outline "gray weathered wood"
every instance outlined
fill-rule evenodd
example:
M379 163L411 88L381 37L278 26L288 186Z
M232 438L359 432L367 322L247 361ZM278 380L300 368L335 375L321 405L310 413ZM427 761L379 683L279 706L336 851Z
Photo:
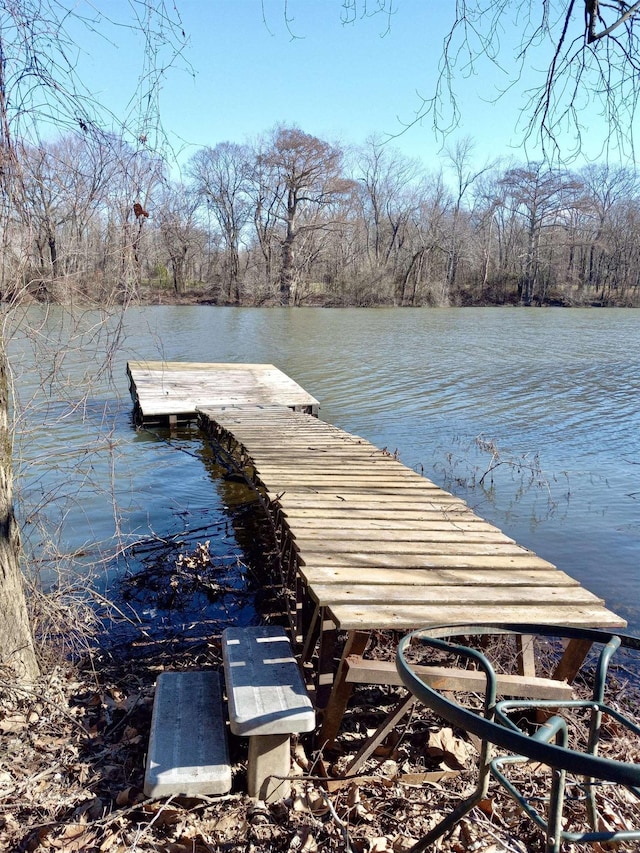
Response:
M530 675L509 675L497 674L497 684L498 692L501 696L565 700L573 698L573 690L566 682ZM482 671L443 666L417 666L412 669L427 685L437 690L449 690L475 692L482 694L486 693L486 677ZM357 656L347 657L347 667L346 682L374 684L403 685L394 662L367 660Z
M360 437L349 434L327 423L278 407L213 407L204 410L205 423L213 423L242 446L243 457L262 483L288 549L293 546L298 568L312 598L330 612L339 628L413 627L445 621L528 620L539 616L538 621L593 625L623 624L598 599L565 574L474 514L466 504Z
M522 585L516 586L473 586L462 584L443 586L419 586L399 583L369 584L365 578L359 583L342 584L336 583L326 584L314 583L311 588L313 596L320 606L350 605L355 602L360 606L426 605L434 608L440 606L476 607L493 605L497 608L521 605L551 606L556 607L565 606L569 608L579 605L597 606L603 603L601 599L582 587L570 586L531 587Z
M213 795L225 794L231 789L231 770L227 748L226 731L219 675L214 671L163 672L157 680L144 785L144 793L149 797Z
M318 401L272 364L248 364L192 363L149 361L131 361L127 365L131 394L144 419L167 417L171 415L195 415L197 409L210 403L230 405L255 404L267 405L276 404L288 407L304 407L317 412L319 406Z
M547 587L551 586L580 587L579 582L560 570L544 568L539 570L521 569L445 569L441 568L427 569L403 569L335 567L310 567L302 566L299 571L309 586L333 584L331 583L354 585L365 582L370 585L379 585L384 586L398 584L421 586L436 586L457 584L467 586L478 586L490 588L506 586ZM535 590L531 589L531 595L535 597Z
M429 605L420 604L401 604L397 606L382 604L344 605L338 604L328 608L333 619L343 630L363 630L374 624L381 630L405 630L421 626L459 624L497 624L501 623L555 625L578 627L593 624L606 628L620 627L621 618L601 605L567 606L537 605L530 603L517 606L512 604L503 605Z
M333 742L352 686L345 678L345 656L357 638L363 649L370 630L405 629L441 624L530 623L617 628L625 622L605 607L601 601L547 561L515 543L494 526L476 516L466 504L364 440L312 418L280 408L241 406L205 408L200 424L215 435L231 437L247 473L254 478L271 511L285 552L292 555L304 588L316 606L321 624L319 642L323 662L317 679L320 708L332 677L325 664L334 657L332 641L337 629L348 632L346 644L325 711L319 740Z

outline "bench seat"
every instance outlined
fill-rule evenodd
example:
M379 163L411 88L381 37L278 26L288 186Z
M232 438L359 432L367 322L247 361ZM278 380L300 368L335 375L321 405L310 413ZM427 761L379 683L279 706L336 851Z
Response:
M285 631L280 626L256 626L244 628L229 628L224 631L222 646L231 731L236 735L245 736L310 732L315 728L315 713Z
M289 785L284 778L290 773L290 734L312 732L315 727L315 713L285 631L280 626L254 626L242 628L227 628L222 635L222 647L231 732L249 738L248 785L249 795L271 802L289 795Z
M231 770L228 754L220 677L216 671L186 671L182 672L164 672L157 678L143 792L148 797L214 795L227 794L231 787Z

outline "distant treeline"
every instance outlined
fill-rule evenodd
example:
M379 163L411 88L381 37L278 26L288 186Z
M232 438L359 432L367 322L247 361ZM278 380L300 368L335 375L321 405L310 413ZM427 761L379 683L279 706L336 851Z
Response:
M443 155L438 170L431 172L375 137L349 151L292 127L278 126L252 144L225 142L198 150L186 165L182 181L171 180L166 164L146 150L144 137L135 148L117 139L68 136L48 144L21 144L11 167L17 169L19 192L2 204L3 233L1 298L101 302L190 300L232 305L429 306L502 304L640 306L640 184L635 170L593 164L577 171L561 170L542 163L472 165L472 142L463 139Z

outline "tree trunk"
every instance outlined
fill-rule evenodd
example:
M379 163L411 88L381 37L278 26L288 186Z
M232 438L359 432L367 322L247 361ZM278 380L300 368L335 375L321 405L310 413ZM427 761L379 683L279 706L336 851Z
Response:
M287 206L286 235L282 245L280 285L280 305L288 305L295 304L297 277L295 267L295 243L297 235L295 223L298 203L294 192L289 189Z
M280 304L285 306L291 304L293 292L295 291L294 247L293 246L294 237L288 234L283 243L282 248L282 263L280 281Z
M39 673L27 612L23 578L19 563L20 551L20 535L13 508L13 486L12 451L9 427L9 396L6 357L0 340L0 555L0 664L12 667L18 680L27 681L35 679Z
M239 254L237 246L237 242L234 237L229 248L229 273L228 292L227 296L229 304L236 305L240 305L240 281L239 283L240 269Z
M56 238L52 232L49 232L48 237L48 242L50 254L52 277L55 280L58 276L58 258Z
M520 297L520 301L526 306L531 306L533 299L536 284L538 263L537 248L537 222L534 215L532 215L529 223L527 252L525 260L525 268Z

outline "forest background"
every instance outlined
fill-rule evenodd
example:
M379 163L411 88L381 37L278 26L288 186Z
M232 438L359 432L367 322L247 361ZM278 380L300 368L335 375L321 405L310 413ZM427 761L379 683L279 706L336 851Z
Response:
M68 14L55 4L10 3L2 22L5 39L0 85L3 140L18 181L4 215L0 296L5 303L24 298L68 304L191 301L237 305L638 305L638 234L639 186L634 155L639 44L634 26L639 4L552 2L461 2L453 9L411 0L346 0L340 3L302 3L297 0L246 0L240 7L183 0L181 6L112 0L106 5L81 4Z
M277 125L251 142L226 141L196 150L187 161L182 180L173 179L167 161L147 149L144 136L134 144L112 135L74 132L40 144L20 143L18 153L24 190L4 234L1 294L5 302L26 297L40 301L117 303L191 301L225 305L416 306L485 305L640 306L640 183L635 168L592 163L574 171L544 162L495 162L477 167L473 140L466 136L446 146L434 171L379 137L370 137L360 145L349 147L323 140L295 126Z

